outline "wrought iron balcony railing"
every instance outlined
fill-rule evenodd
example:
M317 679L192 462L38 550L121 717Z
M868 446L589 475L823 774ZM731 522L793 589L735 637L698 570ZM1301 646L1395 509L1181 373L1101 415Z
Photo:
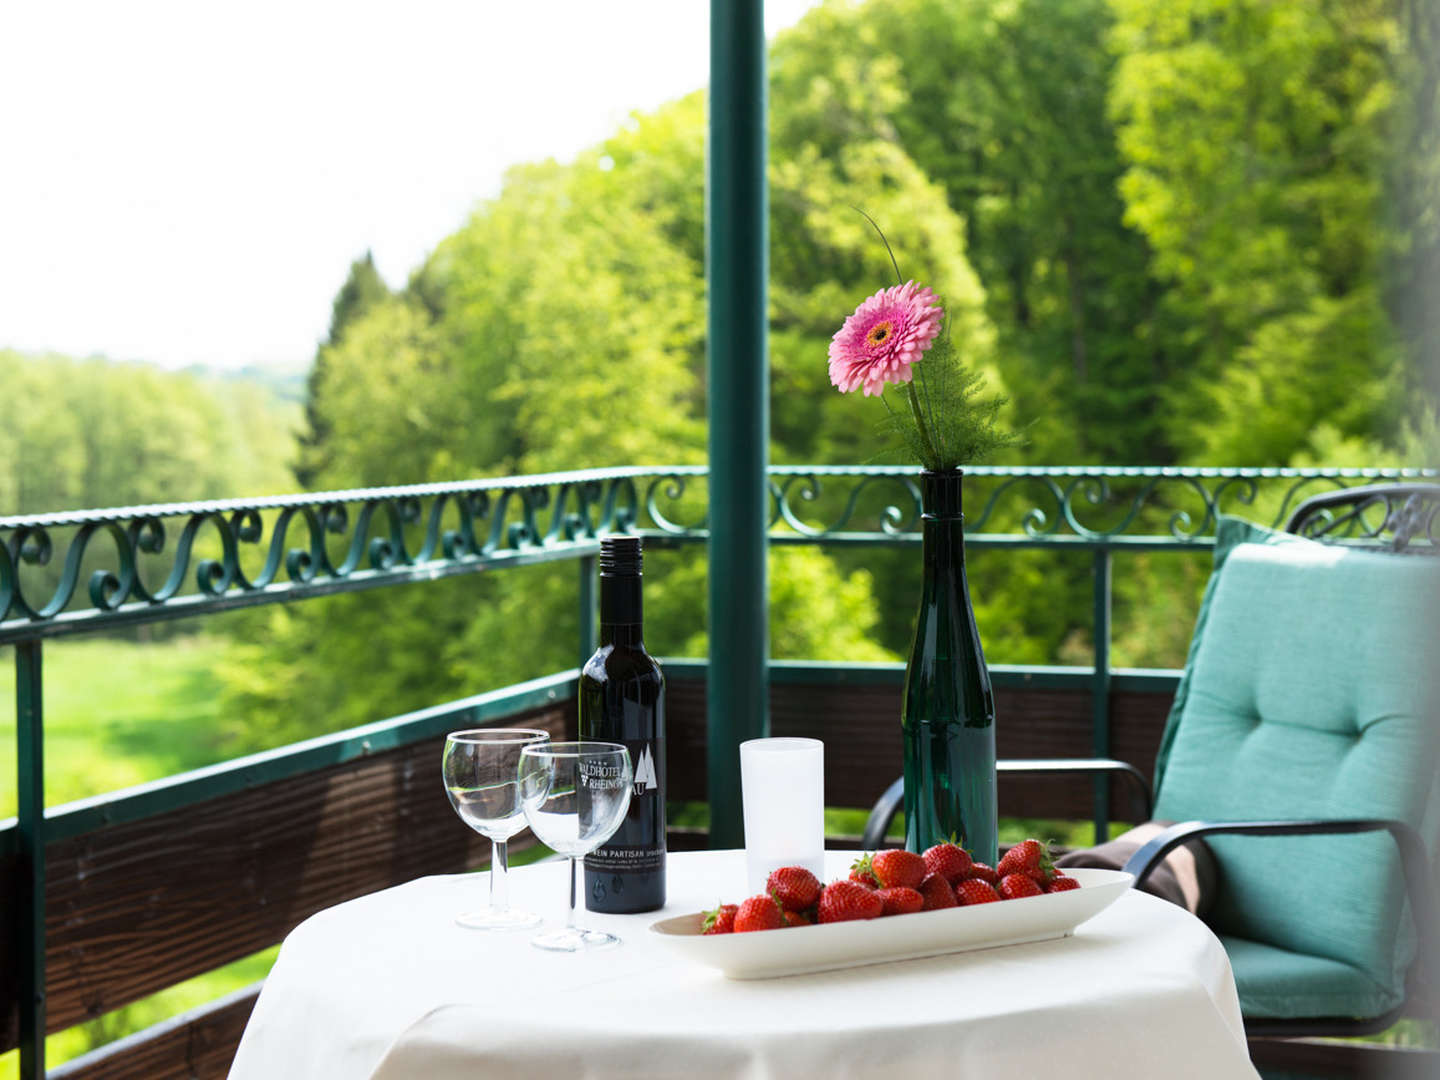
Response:
M704 467L633 467L447 483L0 518L0 643L179 617L535 562L592 557L603 532L636 530L660 545L703 541L708 534ZM969 469L967 543L985 546L1075 546L1102 551L1207 546L1218 514L1229 512L1257 516L1279 526L1302 498L1333 488L1435 475L1431 469L996 468ZM920 492L911 469L896 467L775 466L770 469L770 543L834 545L919 542ZM1351 526L1357 536L1384 523L1361 518Z

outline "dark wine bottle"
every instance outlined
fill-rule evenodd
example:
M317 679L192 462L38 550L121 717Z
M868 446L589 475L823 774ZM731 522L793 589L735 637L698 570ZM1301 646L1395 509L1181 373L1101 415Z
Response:
M666 903L666 788L664 678L658 663L646 652L643 641L642 570L641 539L633 536L614 536L601 539L599 648L582 669L579 688L579 727L582 738L619 743L629 747L634 775L632 797L625 820L608 842L585 858L585 893L588 910L605 913L632 913L656 910Z

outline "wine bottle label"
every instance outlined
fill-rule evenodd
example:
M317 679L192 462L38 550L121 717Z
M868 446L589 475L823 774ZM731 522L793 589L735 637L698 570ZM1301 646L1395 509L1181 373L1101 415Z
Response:
M643 798L646 794L657 790L658 783L651 743L647 741L639 746L639 753L635 760L633 772L633 798ZM635 747L631 747L632 753L635 753Z
M630 751L633 771L631 802L624 821L608 843L585 857L585 865L588 870L616 873L649 873L663 870L665 863L665 819L663 797L664 750L662 739L648 740L621 740Z
M584 864L587 870L621 874L634 873L647 873L663 870L665 863L665 853L663 849L607 847L600 848L585 857Z

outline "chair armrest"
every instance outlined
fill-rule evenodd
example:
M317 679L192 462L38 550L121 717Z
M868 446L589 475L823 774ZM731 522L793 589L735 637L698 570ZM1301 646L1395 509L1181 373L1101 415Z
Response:
M1151 814L1152 798L1149 784L1142 773L1132 765L1115 759L1081 758L1059 758L1055 759L1005 759L997 762L997 773L1038 775L1097 774L1115 773L1129 776L1138 788L1137 806L1141 812L1136 821L1149 821ZM875 803L867 820L860 845L866 850L878 849L903 801L903 778L894 781Z
M1150 785L1145 776L1134 766L1121 760L1097 758L1084 758L1078 759L1059 758L1055 759L1005 759L997 762L997 773L1014 773L1035 775L1098 774L1116 774L1128 776L1136 787L1137 797L1136 807L1139 812L1136 818L1137 823L1149 821L1152 816L1153 800Z
M1435 936L1440 909L1436 901L1436 887L1425 846L1419 834L1405 822L1389 819L1318 820L1227 822L1183 822L1168 828L1141 847L1125 864L1124 870L1135 875L1134 887L1139 887L1170 851L1191 839L1219 834L1272 836L1357 834L1384 830L1391 835L1399 852L1413 920L1416 927L1421 968L1431 984L1440 979L1440 953L1435 952Z
M893 781L872 807L862 834L861 848L868 851L880 849L891 823L903 802L903 776Z

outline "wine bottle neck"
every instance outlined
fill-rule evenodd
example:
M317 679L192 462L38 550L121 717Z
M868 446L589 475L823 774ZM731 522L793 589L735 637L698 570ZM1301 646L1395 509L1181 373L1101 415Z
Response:
M602 574L600 580L600 644L605 645L638 645L642 643L643 617L642 578L637 575L614 576Z
M926 470L921 473L921 500L923 517L927 520L963 520L963 471L957 470L938 472Z
M922 555L925 565L932 570L958 569L962 574L964 567L964 524L962 494L962 473L958 470L940 473L927 471L921 473L922 512Z
M959 564L964 563L964 534L963 519L925 519L922 524L922 545L923 561L929 563L938 559Z
M641 624L609 624L602 622L600 627L598 643L602 646L613 646L637 648L643 647L643 629Z
M923 554L925 566L965 566L965 513L962 502L962 474L956 469L951 472L921 472L920 477L920 535L923 541Z

